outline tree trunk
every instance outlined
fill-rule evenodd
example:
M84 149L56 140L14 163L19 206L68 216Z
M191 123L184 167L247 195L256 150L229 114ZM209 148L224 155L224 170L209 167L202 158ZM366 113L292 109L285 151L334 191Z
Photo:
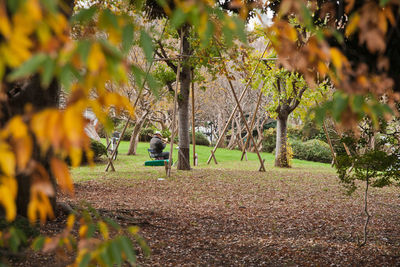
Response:
M230 137L231 135L229 142L227 146L227 150L228 149L232 150L234 147L235 141L236 143L235 127L235 120L232 120L231 125L231 133Z
M139 141L139 135L145 121L149 113L147 110L142 116L141 118L137 120L135 125L130 139L130 143L127 155L136 155L137 145Z
M179 121L178 128L179 142L178 165L178 170L190 170L190 162L189 158L190 150L189 125L189 99L191 80L191 67L188 60L187 56L191 55L191 49L189 40L190 34L190 25L184 25L182 39L183 37L183 55L186 55L183 59L182 65L182 69L180 79L180 93L178 101L178 111Z
M218 147L219 148L224 148L225 146L226 140L225 136L226 136L224 132L223 131L224 126L225 122L224 118L223 120L223 116L221 112L222 111L218 111L217 123L218 129L218 138L216 138L217 141L219 137L222 136L221 139L221 141Z
M34 112L51 107L58 108L60 97L60 88L59 84L55 79L51 82L48 88L42 88L39 75L35 75L24 80L11 83L7 83L5 80L1 81L3 84L2 91L9 96L5 100L3 97L0 101L0 127L2 127L13 117L17 115L23 115L25 111L26 106L30 104ZM30 199L30 189L32 182L32 173L20 173L16 175L18 187L17 200L16 198L17 213L23 216L27 216L27 209ZM40 151L39 145L34 141L32 159L43 166L49 174L50 180L54 190L54 197L49 197L50 202L54 211L56 204L56 181L50 170L49 158L51 157L51 152L44 156ZM64 14L68 19L74 6L75 0L64 0L65 7L70 7L62 9ZM3 77L7 77L7 72ZM33 172L36 170L30 170Z
M284 114L280 114L277 119L276 142L275 164L276 167L290 167L289 164L287 156L287 125L288 115Z
M9 120L15 116L24 114L24 109L28 103L33 107L34 111L39 111L45 108L52 107L57 107L59 102L60 88L58 82L53 81L47 89L43 89L40 84L40 79L38 75L34 75L31 79L11 84L6 84L5 88L10 94L6 101L0 102L1 112L3 115L0 119L0 126L3 127ZM16 175L18 187L18 192L16 202L18 215L27 216L27 209L30 198L30 189L32 181L31 179L32 173L20 173ZM53 186L54 192L56 192L56 182L50 170L49 161L50 155L41 155L39 146L35 141L32 157L32 159L43 166L49 174L51 183ZM49 198L54 209L56 202L56 193L53 197ZM11 92L17 92L14 94Z

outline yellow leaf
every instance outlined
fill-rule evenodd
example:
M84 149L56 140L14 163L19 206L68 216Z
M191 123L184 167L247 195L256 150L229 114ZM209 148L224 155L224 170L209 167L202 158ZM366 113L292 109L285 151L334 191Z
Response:
M387 30L388 25L386 16L384 11L380 11L378 14L378 26L381 31L385 34Z
M385 9L384 7L384 12L387 18L391 24L391 25L395 26L396 22L396 20L393 14L393 12L391 8L387 7Z
M360 19L360 15L357 13L355 13L350 19L350 20L346 27L345 34L347 37L353 34L356 30L358 26Z
M27 213L29 221L32 223L36 222L37 218L36 211L37 207L35 206L37 206L37 202L34 200L30 200L29 204L28 205L28 211Z
M333 65L338 69L340 70L342 66L342 57L343 57L341 52L336 48L330 48L330 52Z
M34 115L31 121L30 125L35 135L42 147L42 151L47 151L48 147L50 146L50 142L48 134L48 123L51 113L55 111L54 109L47 109Z
M207 25L208 17L206 12L202 12L200 15L199 32L199 34L203 37L204 37L207 27Z
M70 214L67 219L67 229L70 230L73 228L75 221L75 216L74 214Z
M66 109L64 113L63 120L63 129L66 134L68 139L71 144L71 145L76 147L80 146L82 137L84 134L84 126L83 109L80 108L80 105L75 105Z
M73 167L77 167L81 163L82 155L82 150L79 148L75 147L71 147L69 151L69 155L71 159L71 164Z
M53 30L56 34L57 35L61 35L65 32L68 27L67 26L68 24L66 18L62 14L58 13L59 14L51 14L47 17L46 21L47 23Z
M20 169L24 168L31 157L33 146L31 138L28 134L28 127L23 121L21 116L15 116L7 125L5 130L6 136L12 138L12 143L16 156L17 164Z
M88 230L88 226L85 224L81 226L79 230L79 234L80 238L85 238L86 235Z
M107 225L102 221L101 220L98 224L100 232L105 240L108 240L109 238L109 234Z
M0 43L0 54L4 60L5 63L9 66L14 68L19 66L22 62L22 60L17 56L13 54L13 53L7 44L2 43L1 45Z
M62 160L53 157L50 162L51 168L52 173L54 174L61 189L72 194L72 196L74 192L73 181L68 169L67 165Z
M27 136L28 132L28 128L26 124L23 121L21 116L16 116L12 119L11 119L9 123L7 124L6 128L9 134L10 135L11 135L15 138L23 138Z
M90 72L98 72L105 64L105 57L102 51L101 47L99 43L94 43L91 48L88 58L88 63L87 61L88 68Z
M28 216L29 220L33 223L37 220L37 214L39 214L40 221L43 225L45 223L47 218L54 218L54 215L53 210L47 195L40 191L36 190L32 190L32 187L31 189L31 197L30 201L28 205Z
M14 154L11 150L8 144L5 143L0 141L0 168L5 175L8 176L15 176L16 159Z
M20 170L24 169L27 165L30 159L31 159L33 148L33 143L31 137L27 136L27 137L18 139L13 142L14 144L14 148L16 156L17 161L17 165Z
M128 228L128 230L131 234L136 235L139 231L140 228L136 226L132 226Z
M37 30L37 34L41 44L43 45L44 44L48 43L51 38L52 37L51 32L49 28L45 23L41 23L38 27Z
M320 74L324 77L328 71L328 68L325 63L324 63L320 61L318 63L318 70L319 74Z
M52 143L53 148L57 151L60 147L64 136L62 132L63 130L61 126L60 128L60 125L62 121L62 117L60 112L56 110L50 110L48 114L46 124L46 132L47 140Z
M29 14L30 20L35 21L40 21L42 18L42 13L40 5L41 4L37 1L39 0L29 0L31 1L26 1L25 3L23 12L26 12L26 14Z
M293 42L297 40L297 32L293 27L288 24L287 24L285 28L285 33L288 39Z
M4 2L1 2L0 5L0 34L1 32L3 36L8 37L11 33L11 25L9 20L7 16L6 8Z
M16 216L16 208L15 199L17 191L17 183L15 179L16 178L11 177L1 176L0 179L1 179L0 192L0 202L4 208L6 214L6 218L9 222L10 221L14 220Z

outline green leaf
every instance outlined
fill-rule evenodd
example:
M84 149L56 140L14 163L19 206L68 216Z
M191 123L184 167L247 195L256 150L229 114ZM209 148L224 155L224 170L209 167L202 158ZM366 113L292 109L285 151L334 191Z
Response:
M140 86L142 86L144 74L142 70L138 67L134 65L132 67L132 72L135 78L135 82Z
M123 28L122 35L122 49L124 53L130 52L129 51L134 42L134 29L133 25L129 24Z
M233 43L233 36L232 32L227 25L224 25L223 29L222 30L224 37L225 42L228 47L231 47Z
M45 237L44 236L40 236L34 240L32 244L32 248L36 251L41 250L43 247L45 241Z
M333 100L332 112L333 118L337 121L339 121L342 114L348 104L348 98L344 96L341 94L335 94Z
M105 266L113 266L113 262L112 261L111 256L108 250L108 247L106 247L100 254L101 261L102 260L105 264Z
M9 80L12 81L31 75L35 72L37 71L37 70L41 65L47 59L47 55L43 53L38 53L32 57L27 61L24 63L17 69L12 72L8 77Z
M88 230L86 236L88 238L89 238L93 237L96 231L96 225L92 223L88 224Z
M310 30L313 31L314 29L314 25L312 15L310 10L305 4L301 4L301 12L304 22L305 26Z
M140 41L140 45L142 48L146 57L147 61L151 62L153 59L153 45L151 37L143 30L141 30Z
M118 60L124 59L122 58L124 57L123 55L118 49L107 40L101 39L103 40L99 40L99 43L101 43L103 51L106 53L106 56L109 55L112 57L113 57Z
M160 86L156 79L151 75L149 74L147 77L147 82L153 94L156 98L157 99L159 99L159 92Z
M80 10L80 11L71 17L71 24L84 24L92 20L94 16L97 11L97 8L95 7L91 7L89 8Z
M107 217L106 218L105 216L104 221L116 230L120 230L121 228L121 226L113 220Z
M118 241L120 240L118 239L117 239L109 245L111 251L112 257L114 261L117 265L117 266L121 266L122 264L122 256L121 254L122 250L122 246L119 245L121 245Z
M201 17L199 8L197 7L199 6L194 6L190 13L188 14L189 18L189 19L191 23L195 28L199 27L200 23L200 17Z
M118 24L117 17L108 9L104 9L102 12L102 13L99 20L100 21L100 25L105 28L109 27L110 25L114 28L116 29L120 26Z
M54 73L56 65L56 61L49 57L45 60L45 61L43 65L43 72L41 76L42 80L41 82L42 86L42 87L47 88L50 84L53 78Z
M175 9L172 15L171 24L171 26L177 29L178 28L185 22L187 16L188 15L181 10L183 9L178 8L176 9Z
M68 92L72 84L73 75L72 71L72 67L70 65L66 65L62 67L60 72L59 75L59 80L64 88L65 88Z
M208 21L207 24L206 29L203 36L202 35L202 40L201 47L203 48L207 47L210 43L214 32L214 24L210 21Z
M391 1L392 0L380 0L380 6L382 7L387 6L385 5Z
M91 259L91 255L88 253L86 253L82 258L81 262L79 263L79 267L85 267L89 265Z
M10 231L10 236L11 234L9 241L10 248L12 252L18 252L18 249L21 243L21 241L17 233L14 228L11 228Z
M26 0L8 0L7 3L8 6L12 13L15 13L24 2L26 2Z
M233 20L236 25L236 32L240 41L244 42L242 43L247 43L247 38L246 34L245 25L243 20L236 16L232 18L234 19Z
M364 96L359 95L355 95L353 99L353 107L354 111L358 113L362 113L363 110L362 109L364 102Z
M51 12L53 13L57 11L57 1L51 0L40 0L43 5L44 6Z
M81 40L83 41L79 41L77 47L77 52L79 53L80 57L83 62L87 62L88 56L90 51L91 45L90 41L86 40Z
M131 240L124 236L122 236L120 240L120 243L123 250L126 256L129 263L133 264L136 262L136 258L134 250L132 245Z

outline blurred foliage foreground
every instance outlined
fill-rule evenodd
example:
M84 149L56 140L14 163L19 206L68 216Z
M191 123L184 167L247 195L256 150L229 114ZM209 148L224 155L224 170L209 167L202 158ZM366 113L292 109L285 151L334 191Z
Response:
M90 163L94 155L90 148L90 141L83 130L88 121L82 116L86 109L91 109L102 124L110 131L111 123L107 116L110 108L134 118L134 109L127 98L107 90L107 84L124 85L128 80L128 74L133 74L137 85L146 79L153 90L157 90L157 83L126 56L134 45L140 46L149 63L153 57L153 45L151 35L144 26L134 22L132 17L142 14L143 8L149 5L162 10L175 28L179 29L182 25L190 25L193 32L199 36L201 47L206 48L214 39L221 40L221 45L230 47L237 38L246 43L245 22L249 15L258 14L254 8L267 9L262 2L224 1L234 13L224 12L218 3L206 0L186 1L98 1L90 7L78 4L83 1L19 0L0 0L0 194L0 201L7 221L14 221L18 213L28 218L32 224L39 220L42 224L49 218L53 218L57 183L61 190L73 195L73 183L65 160L69 158L73 167L80 164L84 153ZM396 25L399 7L396 1L347 1L345 9L350 20L344 23L331 1L298 1L284 0L267 2L275 12L274 23L264 28L272 47L276 50L279 63L290 71L297 71L311 87L324 79L328 79L341 93L335 95L333 100L322 106L322 110L349 125L353 124L364 115L368 115L376 126L378 117L391 112L390 106L397 97L391 90L396 84L393 78L390 49L383 40L388 36L397 36ZM134 263L135 259L132 244L123 230L111 221L100 218L93 209L86 209L68 217L66 228L61 234L54 238L38 237L32 246L51 252L62 246L78 251L75 265L84 266L97 263L108 266L121 265L124 260ZM14 250L25 240L18 228L12 227L1 231L0 246ZM355 44L360 44L363 48L355 51L372 53L376 59L371 69L355 55L350 55L346 49ZM65 109L58 108L61 87L68 93ZM79 242L70 234L77 220L79 223ZM127 228L137 238L137 228ZM387 102L381 102L380 98L385 96Z

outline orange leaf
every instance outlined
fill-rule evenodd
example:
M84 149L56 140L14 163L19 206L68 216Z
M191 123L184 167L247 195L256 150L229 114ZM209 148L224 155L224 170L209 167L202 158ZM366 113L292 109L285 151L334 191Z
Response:
M61 189L65 191L70 193L72 195L74 192L73 181L68 169L67 165L61 160L57 158L53 157L50 162L51 168L52 173L54 174Z
M358 27L360 19L360 15L357 13L355 13L350 19L350 20L346 27L345 34L347 37L351 35L355 32Z

